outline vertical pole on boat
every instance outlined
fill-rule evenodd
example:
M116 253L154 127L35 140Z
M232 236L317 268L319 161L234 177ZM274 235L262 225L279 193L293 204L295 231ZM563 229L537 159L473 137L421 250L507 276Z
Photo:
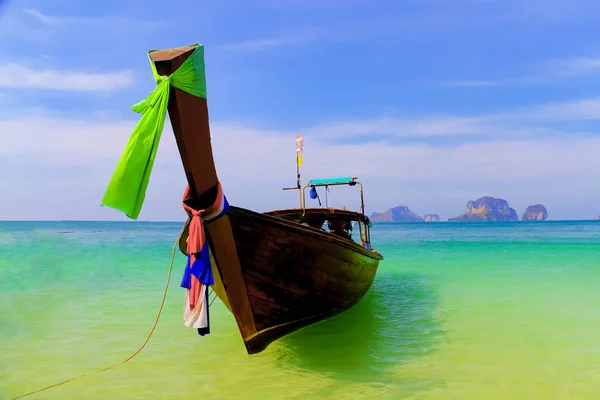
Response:
M361 213L363 214L363 218L366 217L365 213L363 185L359 183L360 190L361 208ZM370 240L368 237L368 231L369 229L366 222L365 223L364 242L370 242Z
M301 186L301 181L300 168L303 162L301 154L303 150L303 135L296 135L296 155L297 177L297 187L299 191L300 201L300 208L304 208L303 193Z

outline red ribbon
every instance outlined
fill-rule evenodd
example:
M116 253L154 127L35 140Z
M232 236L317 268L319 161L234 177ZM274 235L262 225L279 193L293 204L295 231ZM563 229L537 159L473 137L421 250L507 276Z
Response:
M221 185L219 181L216 199L214 203L208 208L200 210L196 210L190 207L182 201L183 208L191 218L189 226L189 234L187 242L187 252L190 257L190 268L192 268L196 260L196 254L200 253L205 243L205 237L203 221L203 217L220 209L223 201L223 195ZM201 284L196 277L192 273L191 280L191 286L189 294L189 299L190 309L193 310L198 303L201 289ZM187 185L184 193L183 200L187 199L190 195L190 186Z

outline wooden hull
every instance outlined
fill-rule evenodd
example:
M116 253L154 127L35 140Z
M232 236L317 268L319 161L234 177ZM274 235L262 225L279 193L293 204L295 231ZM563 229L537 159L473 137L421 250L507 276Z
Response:
M238 325L249 354L261 352L272 342L294 331L347 310L358 302L371 286L381 257L379 253L367 250L358 244L323 231L270 215L262 214L231 206L227 215L230 220L246 292L250 305L254 328L250 329L238 320ZM235 297L240 295L238 291L227 290L228 275L225 268L217 263L217 274L214 290L231 311L230 302L239 301ZM188 232L184 231L180 244L183 251Z

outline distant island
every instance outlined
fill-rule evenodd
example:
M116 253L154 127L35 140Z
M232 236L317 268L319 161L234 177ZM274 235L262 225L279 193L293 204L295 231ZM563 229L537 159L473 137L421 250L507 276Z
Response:
M447 220L453 222L478 222L495 221L499 222L512 221L518 221L518 216L515 210L509 206L507 201L503 199L485 196L473 201L469 201L467 204L467 210L460 216Z
M424 218L420 217L405 206L396 206L398 207L391 208L387 210L382 213L372 213L370 218L372 222L425 222Z
M469 201L466 206L466 211L457 217L449 218L448 221L453 222L495 222L518 221L518 215L515 209L511 208L506 200L489 196L485 196L473 201ZM440 218L438 214L427 214L422 217L413 212L406 206L398 206L389 209L381 213L373 212L370 218L372 222L439 222ZM548 217L548 213L546 207L541 204L535 204L527 207L520 220L527 221L545 221Z
M541 221L546 220L548 216L547 209L543 205L539 204L534 204L536 205L531 205L527 207L526 211L523 213L522 218L523 221Z
M370 218L372 222L439 222L440 218L438 214L427 214L423 217L418 215L405 206L397 206L387 210L382 213L373 212Z
M426 214L424 217L425 222L439 222L440 220L440 218L438 214Z

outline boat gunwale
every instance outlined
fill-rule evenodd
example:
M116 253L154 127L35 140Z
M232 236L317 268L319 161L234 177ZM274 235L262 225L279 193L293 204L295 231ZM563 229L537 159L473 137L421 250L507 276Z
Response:
M244 213L249 213L260 219L266 220L271 223L282 224L294 229L295 229L316 235L340 245L347 248L361 253L375 259L382 260L383 256L377 252L367 250L359 244L351 240L342 238L323 230L304 225L278 217L269 215L238 207L230 206L230 211L233 207L234 211L241 211Z
M370 220L368 217L360 212L352 210L341 209L325 208L314 207L312 208L298 208L278 209L265 212L263 214L271 216L287 215L298 214L302 217L308 214L316 215L321 214L325 215L329 212L334 217L336 213L341 217L353 217L351 221L355 221L365 223Z
M262 213L239 207L233 206L229 206L228 214L232 212L246 214L253 218L262 220L266 223L273 225L282 225L286 228L295 230L299 234L308 234L329 242L332 244L341 246L349 250L379 261L383 260L383 256L375 250L368 250L359 244L351 240L338 237L333 234L323 230L304 225L279 217ZM185 247L185 239L187 239L185 232L188 227L190 222L189 216L182 229L180 236L180 250L185 253L183 250ZM208 221L205 223L209 224L212 222ZM345 210L347 213L352 211ZM284 211L282 210L274 210L277 211Z

